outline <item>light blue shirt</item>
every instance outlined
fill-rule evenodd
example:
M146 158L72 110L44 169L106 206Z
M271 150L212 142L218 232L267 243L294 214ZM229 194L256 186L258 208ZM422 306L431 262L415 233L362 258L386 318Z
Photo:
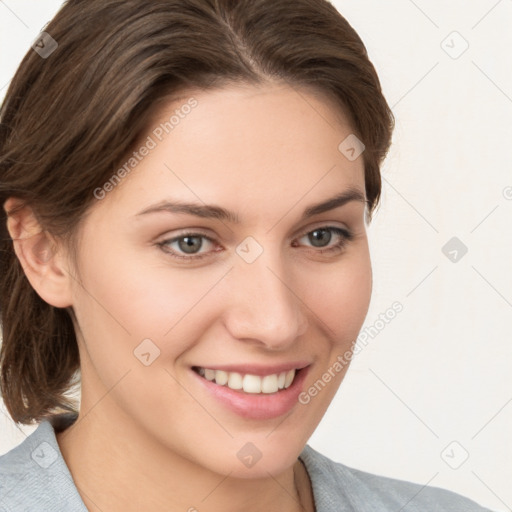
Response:
M468 499L449 491L363 472L333 461L306 445L300 457L306 468L312 483L316 512L491 512ZM35 430L20 444L0 457L0 512L88 512L83 502L59 448L55 434L65 425L61 419L43 420Z

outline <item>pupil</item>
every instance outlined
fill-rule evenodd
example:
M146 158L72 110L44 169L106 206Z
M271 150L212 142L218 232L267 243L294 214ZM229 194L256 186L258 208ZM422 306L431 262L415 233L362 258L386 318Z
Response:
M180 250L183 250L183 252L191 254L195 252L200 249L202 244L201 241L201 237L193 236L185 236L180 239L179 244Z
M313 246L322 247L330 242L331 236L332 236L330 231L325 229L317 229L310 233L310 240Z

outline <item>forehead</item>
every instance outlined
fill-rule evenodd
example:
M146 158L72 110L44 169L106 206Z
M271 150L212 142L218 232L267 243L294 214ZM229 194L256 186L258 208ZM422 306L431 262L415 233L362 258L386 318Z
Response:
M126 204L127 207L144 206L167 195L188 200L231 203L231 208L260 209L295 203L308 193L312 199L356 185L364 191L364 166L362 156L354 160L348 159L338 147L353 131L343 111L332 101L313 91L281 84L261 86L231 86L209 91L191 90L167 102L161 101L153 109L150 121L136 148L150 147L125 176L120 184L107 195L105 203L116 197L116 205Z

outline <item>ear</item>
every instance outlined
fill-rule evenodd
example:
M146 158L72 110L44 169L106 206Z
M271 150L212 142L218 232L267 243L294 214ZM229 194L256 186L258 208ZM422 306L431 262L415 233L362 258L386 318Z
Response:
M11 197L4 202L4 209L7 214L7 229L13 241L14 249L27 278L38 295L46 302L55 307L62 308L72 306L71 282L72 278L68 269L65 248L54 239L50 234L43 230L33 210L19 200Z

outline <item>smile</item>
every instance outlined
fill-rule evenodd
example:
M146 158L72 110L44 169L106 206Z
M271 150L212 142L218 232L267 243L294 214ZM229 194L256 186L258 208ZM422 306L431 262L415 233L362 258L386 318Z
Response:
M278 373L261 376L250 374L242 374L238 372L231 372L198 367L193 367L194 371L207 380L220 386L224 386L236 391L241 391L251 394L271 394L290 387L294 380L297 370L294 369Z

